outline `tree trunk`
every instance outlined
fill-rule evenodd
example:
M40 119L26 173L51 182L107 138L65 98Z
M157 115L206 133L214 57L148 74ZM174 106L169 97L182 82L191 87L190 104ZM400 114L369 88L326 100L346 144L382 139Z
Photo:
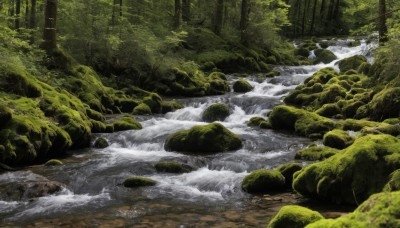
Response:
M246 46L248 46L247 28L249 23L249 17L250 9L249 0L242 0L241 11L240 29L241 35L241 43Z
M175 6L174 23L174 29L178 30L179 29L181 28L182 18L182 7L181 0L175 0Z
M309 4L309 0L306 0L306 1L304 5L303 13L302 24L302 30L301 34L302 36L306 35L304 33L306 25L306 23L305 25L307 15L307 11Z
M113 27L116 23L116 15L115 17L116 11L116 3L117 5L116 1L118 0L113 0L112 13L112 18L111 23Z
M334 9L333 16L333 18L336 22L339 18L340 8L340 0L337 0L336 3L336 5Z
M216 0L216 3L214 23L213 30L215 34L220 35L222 31L223 20L224 4L224 0Z
M29 18L30 20L29 15L29 0L25 0L25 28L29 28Z
M17 31L20 27L20 20L21 4L21 0L16 0L15 16L15 28Z
M32 30L36 28L36 0L31 0L30 16L29 27ZM35 32L33 31L31 31L30 43L33 44L35 41L35 36L34 38Z
M124 16L123 15L123 0L121 0L119 1L120 9L120 17Z
M312 17L310 28L309 35L314 35L315 21L316 16L317 4L317 0L314 0L313 8L313 12Z
M44 27L43 40L44 40L41 46L42 48L48 52L50 52L57 48L56 35L57 10L57 0L48 0L46 1L45 10L45 23Z
M384 0L379 0L379 23L378 21L379 27L379 40L380 44L382 44L387 41L388 41L387 32L386 18L386 1Z
M188 22L190 21L191 15L191 1L189 0L183 0L182 3L182 17L183 21Z

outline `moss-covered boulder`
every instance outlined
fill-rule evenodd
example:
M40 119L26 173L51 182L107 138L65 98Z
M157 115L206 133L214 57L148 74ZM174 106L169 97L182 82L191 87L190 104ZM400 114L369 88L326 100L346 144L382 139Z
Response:
M202 126L195 126L188 130L179 131L173 134L168 137L165 143L165 149L168 151L188 152L203 153L212 153L230 151L239 149L242 146L242 142L239 136L238 136L227 129L222 125L218 123L213 123L208 125Z
M338 62L338 64L340 71L344 73L345 72L351 70L357 70L363 63L367 62L367 58L361 55L355 55L357 56L350 57L342 60Z
M271 124L265 119L261 117L253 117L247 122L247 126L252 127L258 127L262 129L271 129Z
M339 152L339 150L330 147L316 146L312 146L298 151L296 152L295 159L306 160L310 161L314 161L323 160L328 158L331 157Z
M102 137L98 137L100 138L97 138L94 144L94 148L102 149L108 147L109 145L108 141L104 138Z
M285 178L285 185L287 188L291 188L293 180L293 177L294 173L302 169L302 166L298 163L289 163L280 166L276 168L276 171L279 171Z
M372 101L369 104L369 108L371 116L372 119L380 121L388 118L392 118L399 117L400 113L400 88L396 87L394 88L388 88L381 91L373 97Z
M320 220L325 218L318 212L314 211L307 208L299 206L292 205L282 207L280 211L274 216L267 227L270 228L303 228L309 224L313 223Z
M222 121L224 121L230 114L229 106L225 104L213 104L206 108L202 115L202 119L207 122Z
M185 164L174 162L160 162L154 165L155 169L159 172L172 173L187 173L192 171L194 169L190 166Z
M336 129L329 132L324 135L323 140L324 145L332 148L341 149L347 148L349 146L354 142L355 138L351 136L345 131L337 129Z
M132 188L148 186L152 186L156 185L156 181L153 180L149 178L139 177L131 177L127 179L123 182L124 187L128 188Z
M389 124L380 122L377 122L365 120L348 119L338 122L338 125L344 130L359 131L365 128L377 128L389 126Z
M295 49L294 52L295 55L300 56L305 58L309 57L310 53L311 52L307 49L305 48L297 48L299 49Z
M302 136L311 136L319 134L320 139L327 132L335 128L335 123L331 120L314 113L288 106L281 105L275 107L272 111L269 116L269 120L273 129L280 130L291 130Z
M161 105L162 107L162 114L165 114L169 112L173 112L180 109L183 109L184 107L181 103L174 101L163 101Z
M144 103L142 103L140 104L133 109L132 114L135 115L151 115L152 113L152 111L150 107L146 104Z
M274 170L256 170L251 173L244 178L241 185L243 190L246 192L251 193L261 193L281 191L285 189L285 178L281 173L281 172Z
M159 95L155 93L151 93L150 95L143 98L143 103L147 105L150 108L152 113L161 113L162 109L162 99Z
M137 130L142 129L142 125L132 117L130 116L124 116L119 120L113 123L113 128L114 132L130 130Z
M55 159L54 159L52 159L48 161L45 163L45 166L60 166L64 164L59 160Z
M5 106L0 104L0 127L4 126L6 123L12 119L12 110L11 110Z
M336 203L351 204L357 204L366 200L369 196L382 190L382 189L389 179L391 173L400 168L400 140L392 136L383 134L379 135L368 135L357 139L354 144L331 157L321 162L310 165L295 174L293 185L294 190L307 197L324 200Z
M398 215L400 214L400 191L389 193L385 192L372 195L368 200L363 203L353 212L345 216L340 217L336 219L323 219L311 224L306 227L308 228L316 228L325 227L329 228L340 227L371 227L375 228L382 227L399 227L400 223Z
M390 179L384 187L383 191L400 191L400 169L397 170L390 174Z
M325 104L320 108L317 111L316 109L316 114L320 115L321 116L331 118L337 116L339 114L341 114L341 108L335 103L328 103L330 104Z
M245 80L241 79L237 81L236 81L233 86L233 88L234 92L239 93L246 93L252 91L254 89L252 85L248 82Z
M318 49L314 51L314 53L316 57L314 61L316 63L321 63L321 62L326 64L331 62L337 59L337 56L332 52L328 50L322 49Z

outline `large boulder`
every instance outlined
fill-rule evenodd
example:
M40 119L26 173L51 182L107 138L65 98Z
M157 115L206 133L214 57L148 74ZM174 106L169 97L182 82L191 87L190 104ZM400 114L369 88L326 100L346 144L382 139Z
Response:
M350 57L342 60L338 62L339 67L340 71L344 73L345 72L351 70L358 70L358 69L363 63L367 62L367 58L361 55L355 55L357 56Z
M303 228L309 224L313 223L320 220L325 218L318 212L314 211L307 208L299 206L292 205L282 207L280 211L274 216L267 227L270 228Z
M293 185L294 190L307 197L329 201L334 203L353 204L361 203L374 193L380 192L389 179L392 172L400 168L400 140L390 135L381 134L379 135L369 135L359 138L349 147L339 152L335 155L321 162L310 165L295 174Z
M351 136L345 131L337 129L335 129L325 134L323 138L323 142L325 146L327 146L338 149L342 149L346 148L351 145L354 141L355 140L354 137Z
M322 49L318 49L314 51L314 53L316 57L314 61L316 63L321 63L321 62L326 64L331 62L337 59L337 56L332 52L328 50Z
M202 119L207 122L222 121L224 121L230 114L229 106L225 104L214 104L206 108L202 115Z
M195 126L188 130L179 131L169 136L166 141L165 146L166 151L190 152L201 153L210 153L230 151L239 149L242 145L242 142L239 136L238 136L227 129L222 125L218 123L212 123L212 124L201 126Z
M372 101L370 102L368 107L370 111L371 117L374 120L383 120L389 118L395 118L399 117L400 113L400 88L388 88L381 91L373 97Z
M281 173L281 172L274 170L256 170L251 173L244 178L241 185L243 190L249 193L260 193L273 192L280 191L285 189L285 178Z
M252 85L251 87L251 84L245 80L241 79L237 81L236 81L233 86L234 92L239 93L246 93L252 91L254 89Z

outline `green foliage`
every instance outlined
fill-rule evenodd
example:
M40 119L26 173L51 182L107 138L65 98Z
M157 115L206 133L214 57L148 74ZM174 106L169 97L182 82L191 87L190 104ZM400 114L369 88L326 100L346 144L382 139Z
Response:
M294 228L303 228L309 224L311 224L324 218L319 212L313 211L307 208L299 206L293 205L288 205L290 206L285 206L281 208L279 212L274 216L267 227L270 228L285 228L289 227Z

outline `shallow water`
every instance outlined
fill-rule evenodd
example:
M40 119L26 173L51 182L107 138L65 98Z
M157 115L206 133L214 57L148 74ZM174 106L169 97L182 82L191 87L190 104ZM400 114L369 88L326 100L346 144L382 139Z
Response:
M275 106L281 104L283 97L315 72L325 67L335 67L336 61L329 64L320 64L312 66L276 67L282 73L279 77L267 79L253 77L247 78L255 88L252 92L244 94L229 93L225 95L200 98L176 99L187 107L165 115L140 118L143 126L142 130L100 135L109 141L111 146L105 149L90 149L75 152L72 157L63 160L65 165L58 167L35 166L23 171L0 174L0 182L31 181L40 176L65 184L65 188L59 193L33 200L22 199L18 201L0 200L0 218L3 225L28 225L41 227L64 226L68 227L89 226L120 227L130 226L147 227L241 227L246 226L265 227L269 219L283 205L303 202L293 194L287 193L271 196L251 196L241 191L240 184L244 176L257 169L272 169L282 164L294 161L295 152L311 143L309 139L295 136L290 133L256 129L246 126L246 121L255 116L265 116ZM205 108L213 103L225 103L230 105L231 115L222 124L245 140L243 148L237 151L204 156L168 152L163 149L166 137L178 130L187 129L193 126L205 124L201 119L201 115ZM358 54L364 54L372 61L369 55L371 46L362 41L362 46L347 48L348 40L338 40L335 45L328 48L341 59ZM175 161L185 163L197 169L193 172L182 174L161 174L156 172L152 165L161 161ZM128 176L146 176L159 182L155 187L133 189L127 189L120 185ZM230 85L237 79L233 76L229 76Z

